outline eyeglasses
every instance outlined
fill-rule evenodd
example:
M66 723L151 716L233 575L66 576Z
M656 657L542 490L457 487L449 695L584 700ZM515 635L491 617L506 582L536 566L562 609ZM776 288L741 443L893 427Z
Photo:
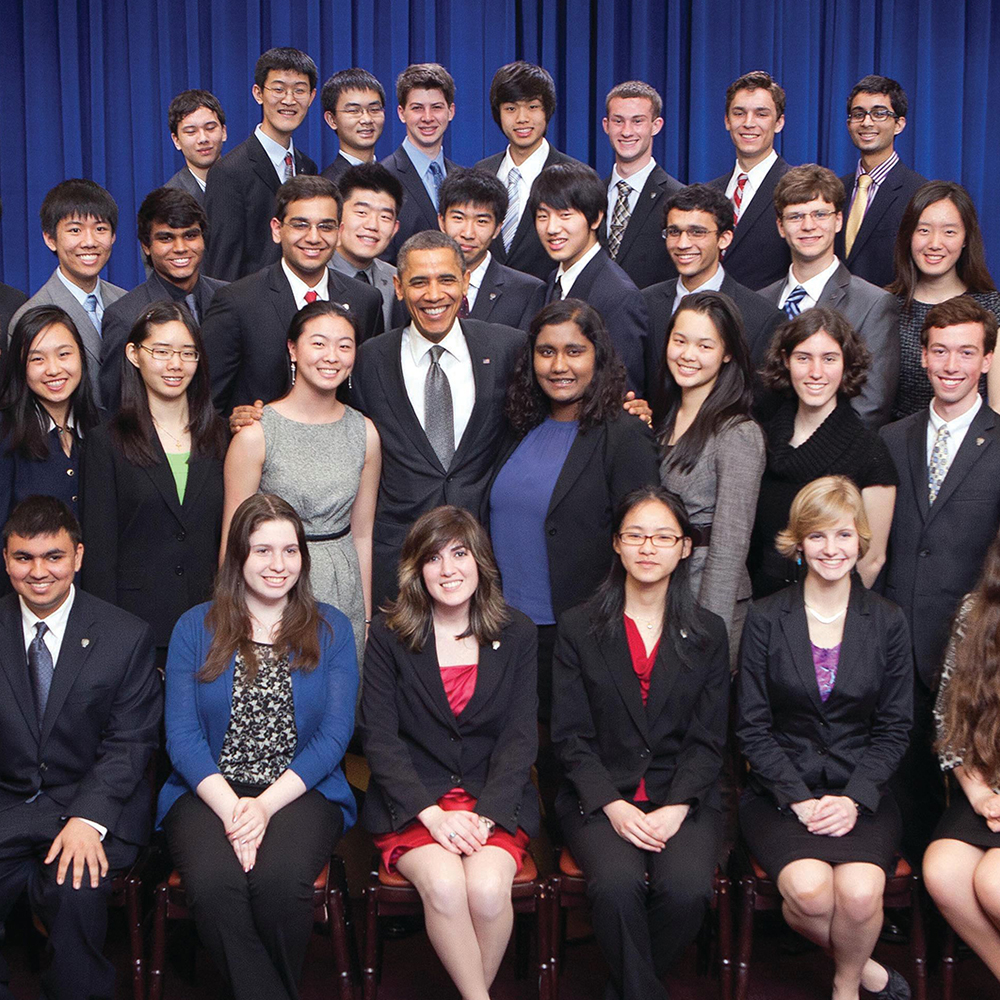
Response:
M628 531L618 534L619 542L625 546L634 547L641 546L648 538L655 548L672 549L682 540L684 536L663 533L649 534Z
M270 92L279 100L283 99L286 95L290 94L295 99L300 101L306 99L311 92L310 88L306 85L298 85L288 88L282 85L276 86L265 86L263 89Z
M194 348L175 349L159 346L150 348L140 344L139 347L151 355L153 359L159 362L169 362L175 355L179 356L182 362L187 363L197 363L201 354Z
M331 234L339 230L339 223L326 221L314 224L301 219L294 219L281 224L288 227L294 232L300 234L304 234L308 232L313 228L323 234Z
M848 115L848 120L859 123L863 122L865 118L870 116L873 122L879 123L884 122L890 118L897 119L901 116L895 114L889 109L881 106L877 106L869 110L865 110L858 108L852 109Z
M708 236L718 233L719 229L714 229L710 230L701 226L692 226L685 229L675 226L667 226L661 233L662 239L674 241L679 239L686 233L692 241L699 242L708 238Z
M377 102L364 106L357 104L349 104L340 109L339 113L351 118L360 118L365 115L374 117L384 113L384 106Z
M809 212L794 212L783 215L781 220L787 225L800 225L808 218L821 225L833 219L837 213L832 210L821 210L823 209Z

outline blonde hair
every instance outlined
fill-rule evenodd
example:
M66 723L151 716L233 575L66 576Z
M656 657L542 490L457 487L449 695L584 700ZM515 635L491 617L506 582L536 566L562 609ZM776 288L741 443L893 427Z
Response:
M872 535L860 490L850 478L840 475L832 475L815 479L799 490L790 508L787 526L776 535L775 548L785 558L794 559L805 537L813 531L829 528L847 515L852 518L859 537L859 557L864 557L870 546Z

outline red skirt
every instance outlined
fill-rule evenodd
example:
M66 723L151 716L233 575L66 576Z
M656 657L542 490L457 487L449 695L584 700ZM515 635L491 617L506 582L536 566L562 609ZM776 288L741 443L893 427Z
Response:
M414 848L437 843L423 824L416 818L399 831L373 836L374 845L381 855L383 865L391 874L396 872L395 864L404 853ZM487 846L499 847L506 851L514 858L518 873L521 869L530 839L526 832L519 827L513 836L497 825L487 842ZM446 811L466 810L475 812L476 800L460 788L454 788L438 799L437 805Z

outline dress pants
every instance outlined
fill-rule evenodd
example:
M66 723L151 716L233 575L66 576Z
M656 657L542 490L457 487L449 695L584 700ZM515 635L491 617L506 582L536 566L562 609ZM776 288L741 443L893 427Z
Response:
M32 911L40 916L48 933L46 963L41 979L43 994L49 1000L111 1000L115 991L115 967L103 954L107 922L107 906L114 874L132 864L139 849L108 834L103 844L110 868L108 875L100 879L97 889L91 889L89 870L85 869L80 889L73 889L71 868L62 886L56 883L58 859L47 866L42 863L52 843L65 824L62 806L43 794L31 801L0 812L0 923L7 917L21 892L27 888ZM12 1000L7 964L0 957L0 1000Z
M717 810L703 807L691 812L660 853L643 851L618 836L602 811L585 818L564 818L563 829L574 858L585 873L595 935L609 966L610 979L605 996L610 1000L666 1000L668 993L660 980L674 960L696 938L710 901L723 819ZM648 803L637 803L647 812L656 807Z
M193 793L186 793L174 803L163 822L173 860L182 878L199 935L238 1000L295 1000L298 996L298 983L313 923L313 884L344 830L341 808L313 789L284 807L271 818L250 873L244 873L217 815ZM241 797L258 795L263 789L232 784L234 791Z

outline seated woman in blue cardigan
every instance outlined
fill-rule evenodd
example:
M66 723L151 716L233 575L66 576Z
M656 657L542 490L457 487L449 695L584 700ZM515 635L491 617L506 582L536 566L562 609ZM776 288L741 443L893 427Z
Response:
M290 504L271 494L255 494L241 504L231 521L225 558L217 578L213 602L194 607L180 618L171 637L166 670L166 744L174 769L160 795L157 815L182 878L201 938L238 999L294 1000L312 924L312 886L338 840L355 819L354 801L340 765L353 728L358 673L352 628L344 613L314 600L309 583L309 556L302 522Z

